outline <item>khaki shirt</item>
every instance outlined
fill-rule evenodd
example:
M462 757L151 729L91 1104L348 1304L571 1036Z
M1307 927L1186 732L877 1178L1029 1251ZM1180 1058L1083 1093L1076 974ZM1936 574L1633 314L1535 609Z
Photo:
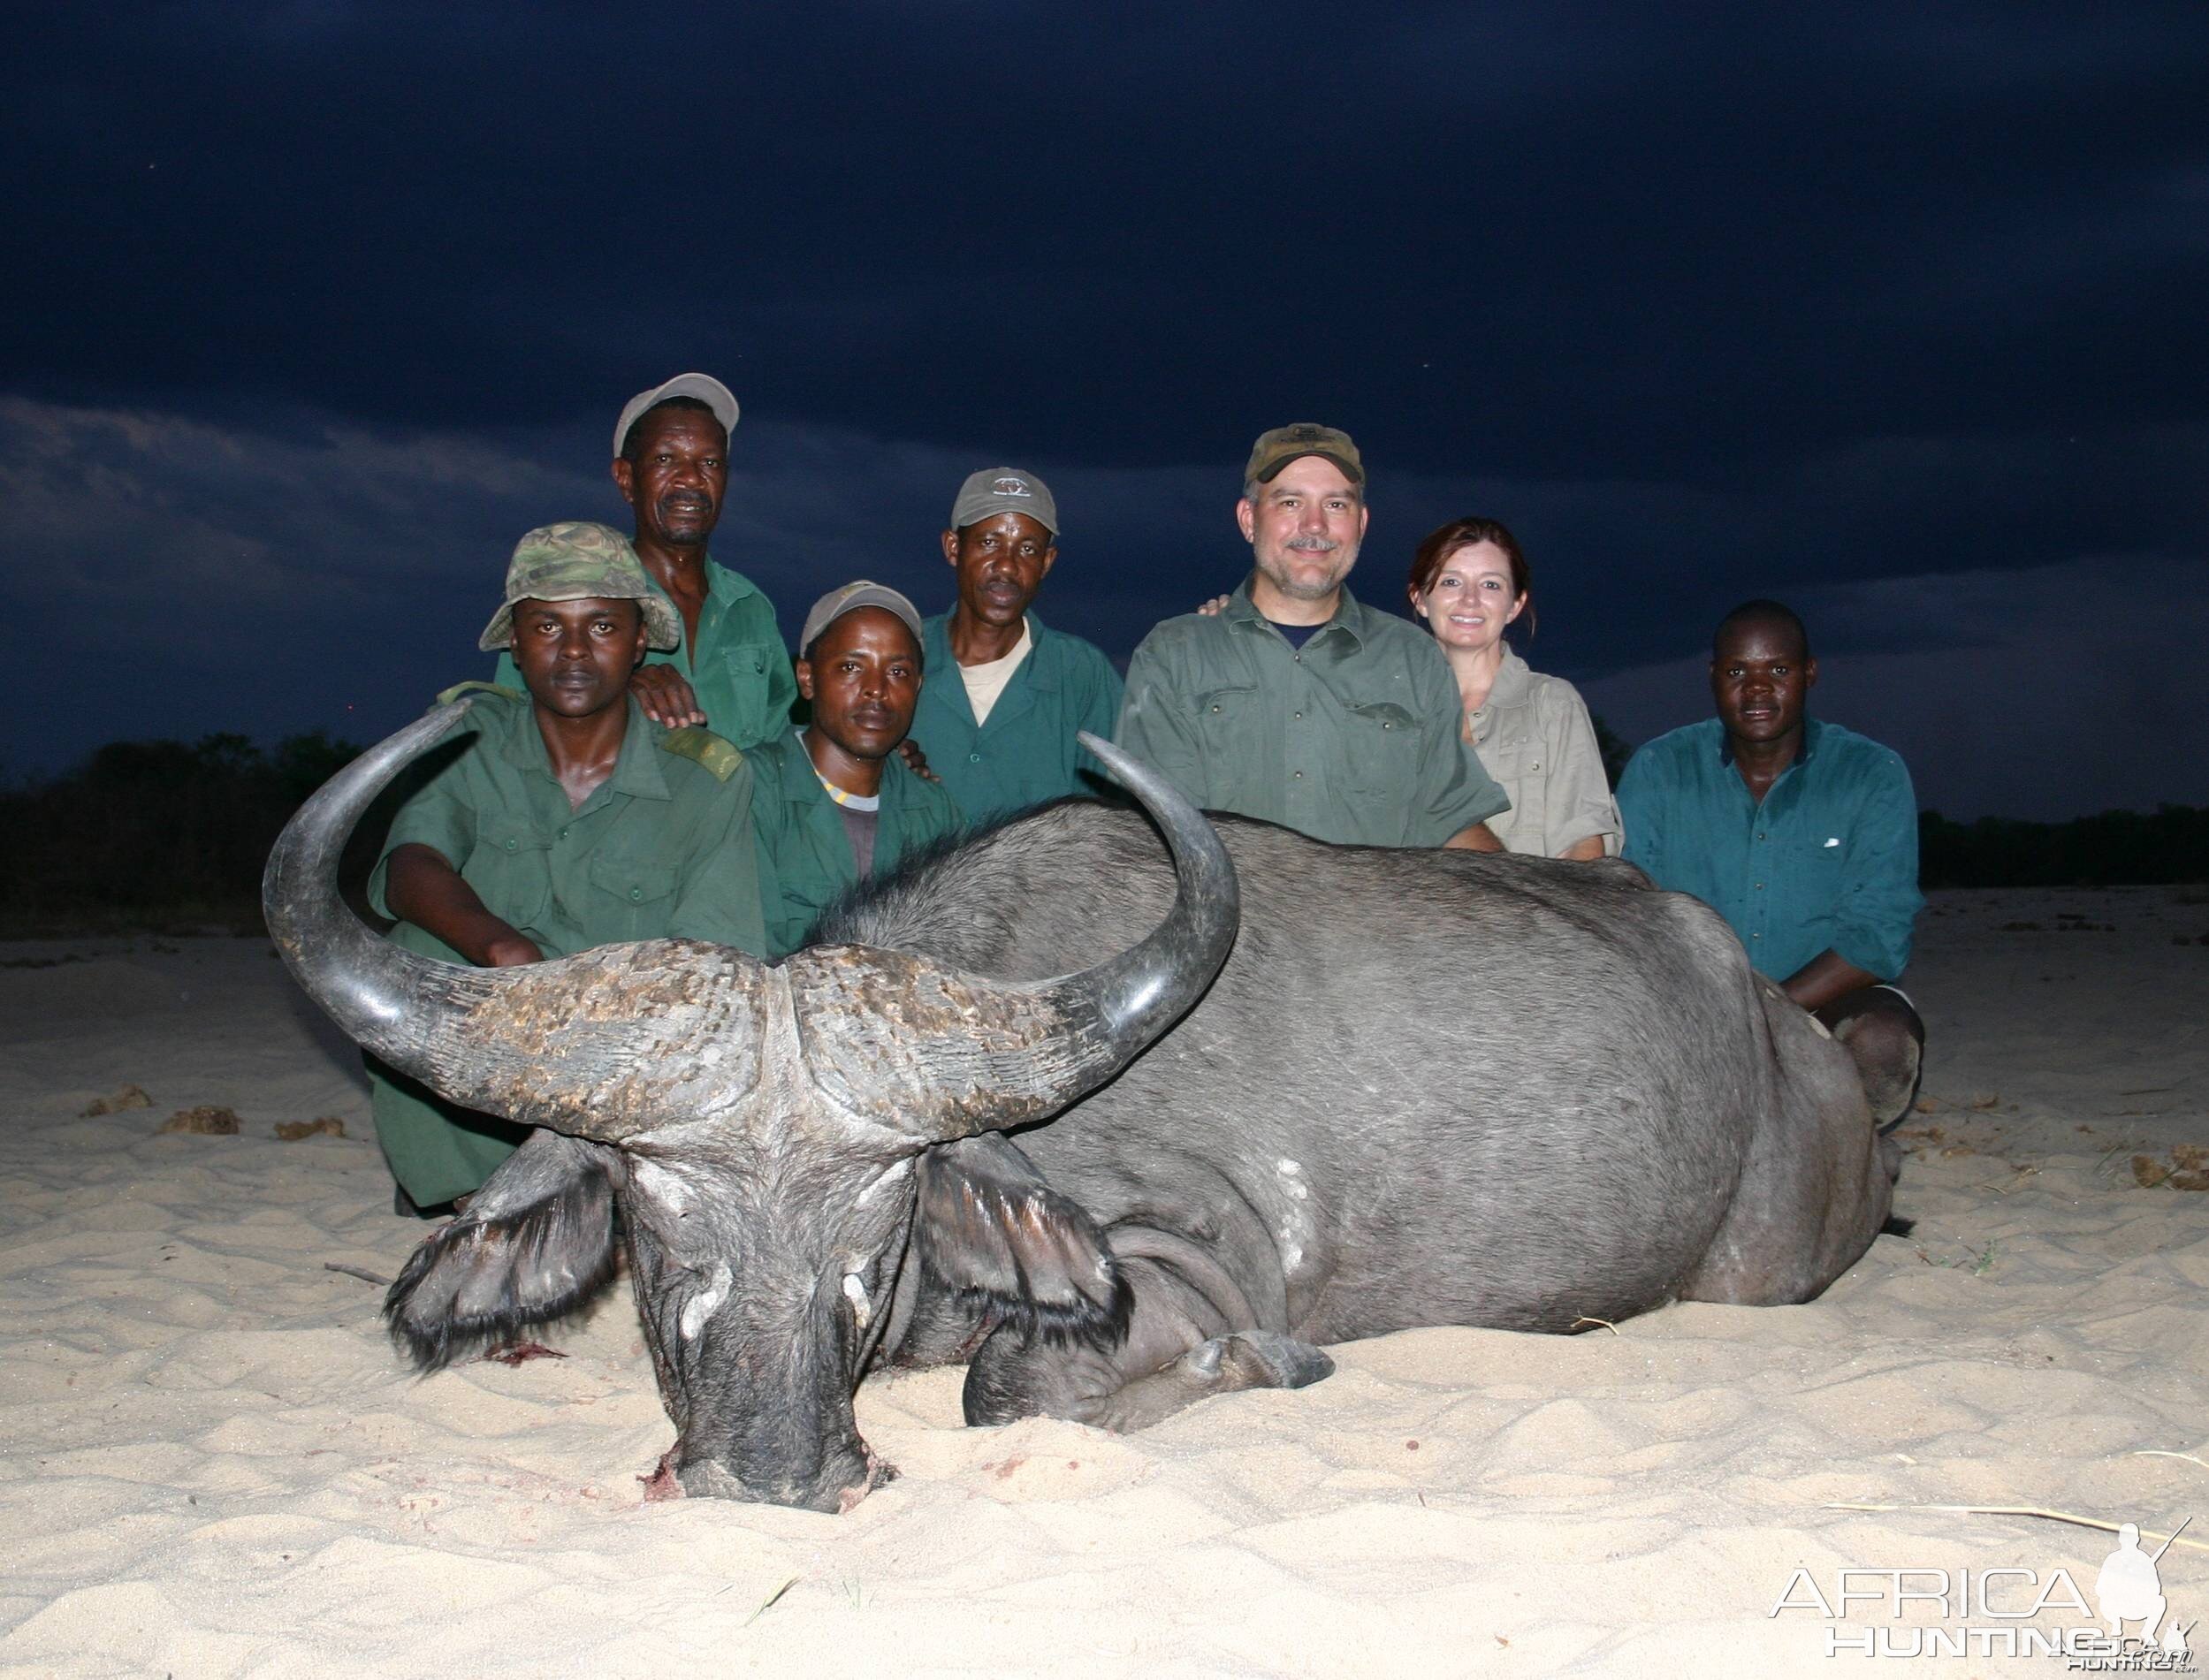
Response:
M1621 850L1621 825L1588 709L1573 684L1534 671L1509 647L1486 703L1466 717L1466 725L1482 763L1510 798L1510 810L1489 823L1508 851L1554 857L1581 840L1600 836L1605 856L1617 856Z
M1363 606L1344 589L1336 615L1298 650L1257 611L1246 579L1218 617L1188 614L1158 625L1137 649L1130 665L1116 743L1155 767L1200 807L1268 819L1329 842L1432 847L1505 809L1508 801L1461 736L1462 710L1454 677L1430 636L1405 620Z

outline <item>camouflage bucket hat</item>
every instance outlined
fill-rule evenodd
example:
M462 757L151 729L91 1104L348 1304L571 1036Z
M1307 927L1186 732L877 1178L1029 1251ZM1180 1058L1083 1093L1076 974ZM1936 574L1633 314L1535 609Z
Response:
M507 572L505 600L479 638L479 649L488 651L507 648L511 643L513 607L522 600L634 599L641 602L648 646L665 651L681 646L682 627L672 604L654 589L628 541L611 527L591 521L565 521L529 530L517 544Z

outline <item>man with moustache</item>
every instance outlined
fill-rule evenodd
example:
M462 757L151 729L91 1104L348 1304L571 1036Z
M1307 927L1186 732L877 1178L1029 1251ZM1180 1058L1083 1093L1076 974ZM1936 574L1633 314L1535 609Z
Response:
M1893 984L1907 967L1922 895L1917 886L1917 811L1908 772L1894 751L1840 726L1808 717L1806 704L1818 672L1802 620L1781 603L1759 598L1733 608L1717 627L1709 671L1716 717L1650 741L1632 757L1617 790L1626 835L1624 855L1660 886L1698 896L1727 919L1757 969L1850 1045L1862 1063L1893 1071L1885 1084L1866 1076L1874 1114L1890 1124L1907 1113L1921 1069L1924 1028L1908 999Z
M1353 441L1337 429L1305 422L1264 432L1251 453L1236 514L1255 567L1215 617L1196 612L1162 622L1138 647L1130 665L1116 741L1161 771L1199 806L1264 818L1329 842L1502 850L1484 819L1508 808L1508 800L1460 737L1462 710L1455 680L1432 638L1402 619L1360 605L1344 586L1367 526L1364 467Z
M922 626L918 612L903 594L861 580L830 592L815 604L804 622L795 680L811 707L811 721L758 747L750 756L758 771L753 815L760 878L767 897L767 938L775 959L801 947L826 904L859 882L890 872L910 855L962 829L960 808L943 787L912 772L899 756L923 688Z
M1076 741L1080 729L1109 739L1119 710L1122 682L1102 652L1084 640L1047 627L1032 606L1056 559L1059 518L1052 491L1032 473L1002 466L973 473L962 484L940 544L956 576L956 601L951 611L924 621L923 653L937 680L923 686L912 727L935 772L970 821L983 825L1062 795L1101 793L1107 785L1101 766Z
M603 944L679 936L735 946L764 958L767 946L750 825L752 773L741 750L702 726L666 732L648 718L630 679L648 649L676 646L682 626L619 532L593 522L543 527L522 536L508 566L505 600L480 639L484 650L509 649L521 689L465 683L439 699L475 690L474 704L441 743L405 772L404 795L369 886L372 907L398 923L389 937L405 948L450 962L503 968L576 953ZM377 1135L399 1185L398 1211L425 1213L473 1191L527 1135L528 1128L459 1108L369 1059Z
M707 544L720 517L727 485L728 442L739 414L738 402L720 381L696 372L682 374L628 399L613 432L613 479L635 513L634 549L659 595L675 612L682 633L678 646L649 652L631 684L648 718L667 728L705 724L742 749L775 736L786 726L796 688L771 602L747 580L709 558ZM494 681L514 687L520 681L511 657L501 657Z

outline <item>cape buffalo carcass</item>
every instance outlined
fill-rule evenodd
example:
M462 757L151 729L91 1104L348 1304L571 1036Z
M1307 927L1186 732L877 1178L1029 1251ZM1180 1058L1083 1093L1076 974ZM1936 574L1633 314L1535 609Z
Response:
M270 929L302 987L364 1046L455 1101L542 1128L409 1259L385 1305L393 1332L423 1368L573 1310L610 1276L618 1222L663 1398L678 1433L659 1476L663 1489L842 1510L893 1473L857 1436L851 1395L870 1367L964 1360L971 1424L1045 1412L1114 1428L1138 1428L1209 1394L1313 1382L1333 1368L1316 1344L1443 1323L1562 1333L1683 1298L1756 1304L1808 1300L1862 1255L1888 1215L1893 1176L1849 1054L1751 969L1718 916L1621 866L1329 846L1260 822L1200 816L1144 766L1091 742L1153 815L1074 802L1017 819L831 912L816 945L773 967L732 949L679 939L618 946L522 968L483 970L424 960L373 936L339 902L333 873L346 833L378 788L455 719L465 703L436 711L360 758L304 807L271 856L264 893Z

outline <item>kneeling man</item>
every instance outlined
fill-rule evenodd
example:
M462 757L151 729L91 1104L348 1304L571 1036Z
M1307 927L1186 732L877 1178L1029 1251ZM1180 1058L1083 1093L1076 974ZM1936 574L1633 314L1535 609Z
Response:
M864 580L832 591L815 604L804 622L795 672L800 696L811 704L811 721L752 749L759 772L754 813L760 875L767 894L767 933L776 959L801 947L825 906L857 882L890 872L908 855L963 827L961 810L948 791L909 770L897 750L910 727L923 679L922 621L907 597Z
M1888 1125L1907 1113L1921 1073L1923 1026L1908 998L1893 986L1908 963L1919 909L1916 806L1908 771L1894 751L1841 726L1808 718L1805 704L1818 672L1802 621L1779 602L1755 599L1734 609L1717 627L1709 673L1717 717L1652 740L1634 755L1617 790L1626 832L1624 855L1662 887L1690 893L1720 911L1741 939L1754 964L1848 1045L1863 1070L1873 1114Z
M480 639L485 651L509 648L526 691L466 683L439 699L476 689L476 703L447 737L414 766L369 891L373 908L399 923L389 937L409 950L457 962L505 967L571 954L604 944L682 935L767 954L750 825L751 772L740 750L704 727L665 731L644 715L628 684L647 648L674 648L682 634L674 609L651 586L625 537L605 525L570 521L532 530L519 542L507 572L506 599ZM528 1136L528 1128L457 1108L370 1059L375 1125L400 1190L400 1212L430 1211L471 1192Z

